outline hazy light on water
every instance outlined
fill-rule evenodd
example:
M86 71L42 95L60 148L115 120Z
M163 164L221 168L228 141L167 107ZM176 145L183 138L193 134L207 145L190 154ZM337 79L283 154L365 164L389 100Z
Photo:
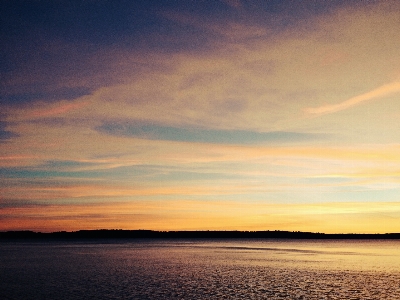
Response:
M276 240L255 241L243 240L183 240L177 241L167 240L127 241L101 241L92 242L8 243L0 243L0 293L7 299L205 299L361 299L400 299L400 262L396 259L400 253L398 241L310 241Z

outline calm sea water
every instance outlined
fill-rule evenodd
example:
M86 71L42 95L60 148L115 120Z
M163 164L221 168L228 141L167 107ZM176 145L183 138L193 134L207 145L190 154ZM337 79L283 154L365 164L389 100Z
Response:
M0 299L7 299L400 299L400 241L317 241L281 240L178 240L133 240L60 242L0 242Z

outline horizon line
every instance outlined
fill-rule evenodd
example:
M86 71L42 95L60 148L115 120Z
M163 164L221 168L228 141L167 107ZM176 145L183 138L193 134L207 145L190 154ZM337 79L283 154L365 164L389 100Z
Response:
M168 234L169 233L234 233L283 233L300 234L323 235L329 236L330 235L385 235L400 234L400 232L373 233L357 233L353 232L343 233L331 233L307 231L301 231L279 230L164 230L142 229L122 229L116 228L112 229L103 228L99 229L81 229L73 231L69 231L63 230L47 232L36 231L28 229L14 230L0 230L0 234L9 233L23 233L46 234L72 234L76 233L101 232L138 232L145 233L143 232Z

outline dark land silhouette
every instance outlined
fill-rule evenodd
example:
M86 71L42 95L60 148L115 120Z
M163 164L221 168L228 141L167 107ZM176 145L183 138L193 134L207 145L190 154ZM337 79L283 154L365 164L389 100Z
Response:
M352 233L346 234L330 234L309 232L291 231L164 231L142 230L121 230L117 229L113 230L103 229L98 230L82 230L70 232L63 231L47 233L28 231L12 231L0 232L0 240L17 239L21 240L26 239L116 239L400 239L400 233L370 234L356 234Z

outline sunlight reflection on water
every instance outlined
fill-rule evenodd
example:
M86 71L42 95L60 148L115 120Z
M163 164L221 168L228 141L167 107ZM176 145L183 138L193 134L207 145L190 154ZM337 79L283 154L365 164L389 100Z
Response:
M183 240L179 241L167 240L148 240L127 241L67 242L15 242L0 243L0 294L4 295L3 299L141 299L400 299L400 241L307 241L285 240Z

